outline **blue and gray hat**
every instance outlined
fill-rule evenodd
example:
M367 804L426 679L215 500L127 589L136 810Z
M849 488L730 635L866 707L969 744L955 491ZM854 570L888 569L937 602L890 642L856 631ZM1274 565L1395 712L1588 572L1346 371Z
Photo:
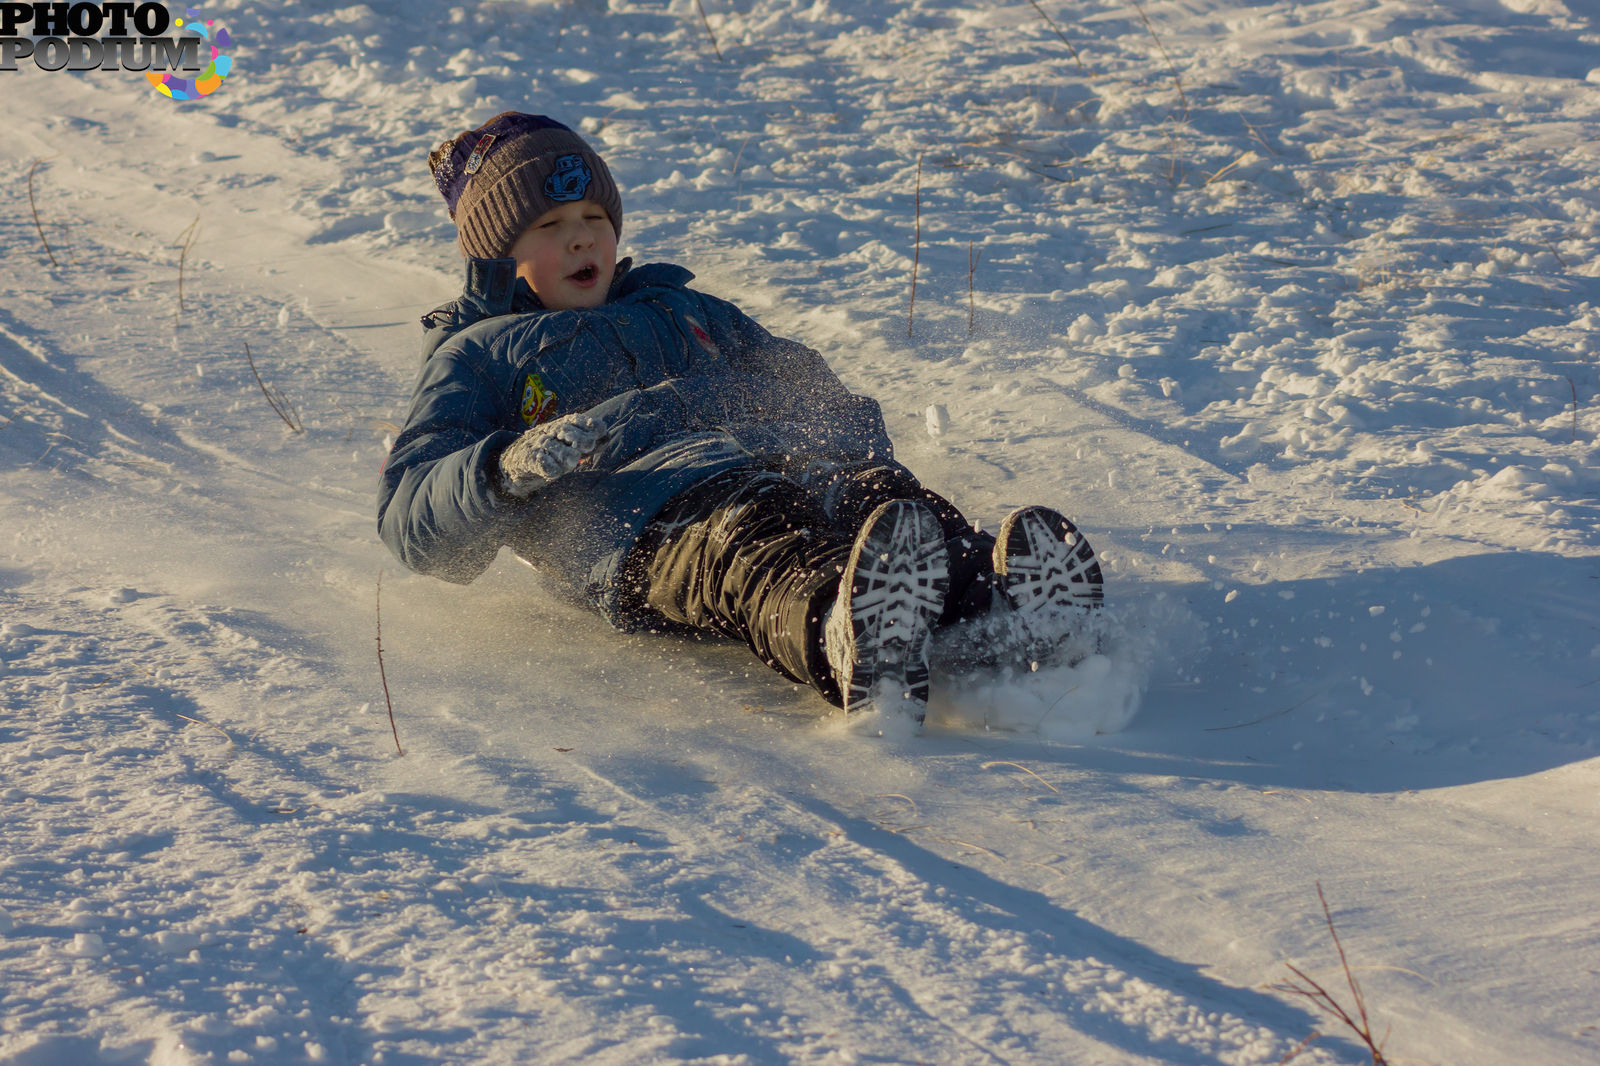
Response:
M579 135L566 126L545 116L506 111L480 126L444 142L429 155L429 167L457 225L459 244L465 256L480 258L504 258L520 234L541 215L563 203L588 199L604 207L618 236L623 228L620 192L605 163Z

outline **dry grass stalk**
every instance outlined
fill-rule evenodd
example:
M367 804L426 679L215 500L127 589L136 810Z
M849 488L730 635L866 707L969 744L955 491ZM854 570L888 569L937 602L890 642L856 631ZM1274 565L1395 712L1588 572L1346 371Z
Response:
M969 265L968 280L969 312L968 335L972 335L975 328L975 272L981 253L976 251L974 243L969 239Z
M178 236L182 243L180 257L178 285L178 301L180 315L186 308L184 302L184 276L187 255L198 235L199 216Z
M34 161L30 168L27 180L27 189L30 206L36 230L50 260L52 267L59 268L59 265L45 236L40 221L36 205L33 186L33 181L36 170L47 159L41 158Z
M1204 184L1207 186L1223 177L1242 164L1253 154L1251 151L1246 151L1231 163L1227 164L1211 175Z
M1008 760L994 760L981 764L981 768L987 770L997 766L1012 767L1022 771L1037 780L1053 793L1059 794L1060 790L1051 784L1031 769L1017 762Z
M1309 1000L1321 1010L1333 1017L1353 1033L1369 1049L1373 1066L1390 1066L1382 1051L1383 1040L1374 1037L1364 996L1350 967L1346 953L1339 938L1320 882L1317 882L1317 892L1329 933L1339 958L1344 975L1353 1000L1354 1016L1324 987L1293 964L1284 964L1296 975L1297 981L1267 986L1272 990L1300 996ZM1294 1051L1295 1055L1309 1043L1309 1039Z
M233 753L235 747L233 739L226 731L211 723L179 713L177 717L185 721L208 728L218 733L227 741L229 754Z
M1077 181L1077 177L1070 177L1064 178L1033 167L1025 167L1028 171L1049 180L1064 184L1072 184Z
M274 411L287 426L295 433L304 433L303 426L297 411L284 394L275 387L270 387L265 384L253 360L253 356L246 341L244 345L249 365L261 391Z
M878 794L872 798L899 799L904 801L911 806L913 813L920 813L919 807L914 799L904 794Z
M916 173L914 257L908 313L908 337L913 336L915 299L920 260L920 191L924 152L919 152Z
M724 57L721 52L715 35L711 27L705 10L701 0L695 0L696 5L706 32L710 39L718 59L722 61Z
M1206 727L1203 731L1228 731L1256 725L1284 716L1304 706L1325 693L1328 689L1324 688L1316 691L1294 704L1250 721L1222 727Z
M1277 156L1278 152L1267 142L1256 127L1246 118L1241 114L1241 119L1247 129L1256 140L1263 145L1270 155Z
M754 135L753 131L745 137L741 142L732 167L732 176L735 181L735 196L736 198L742 193L742 181L740 177L740 170L743 152Z
M1056 25L1036 0L1030 0L1030 3L1049 27L1068 49L1073 58L1081 70L1087 70L1077 50Z
M381 682L392 732L398 754L403 757L404 753L399 740L383 659L383 649L381 637L381 589L382 571L381 567L378 575L375 602L375 614L377 657Z
M1578 401L1574 379L1567 375L1567 380L1571 391L1572 399L1572 442L1576 444L1578 433Z
M1154 29L1139 0L1133 0L1134 5L1146 27L1166 61L1171 71L1183 110L1183 120L1187 121L1189 114L1189 104L1181 82L1180 76L1175 64Z

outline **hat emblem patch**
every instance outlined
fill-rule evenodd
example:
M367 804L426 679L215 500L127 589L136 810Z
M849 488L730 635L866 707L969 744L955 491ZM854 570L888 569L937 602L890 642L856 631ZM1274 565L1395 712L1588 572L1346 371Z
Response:
M592 180L592 174L581 156L577 154L569 154L556 159L554 172L548 177L544 185L544 191L548 198L557 202L570 202L582 200Z
M468 159L465 166L465 174L474 175L483 165L489 148L496 139L496 134L486 134L481 137L475 146Z

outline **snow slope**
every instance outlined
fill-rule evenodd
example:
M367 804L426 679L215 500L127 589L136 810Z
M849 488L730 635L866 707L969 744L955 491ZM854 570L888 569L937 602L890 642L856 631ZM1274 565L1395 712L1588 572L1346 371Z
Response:
M1289 964L1344 988L1316 895L1319 882L1393 1062L1460 1065L1600 1062L1600 444L1600 8L1573 0L957 5L944 0L704 0L719 59L693 0L410 0L282 5L239 0L206 8L237 40L235 75L207 101L177 107L128 73L0 73L0 177L14 198L0 230L0 1063L62 1063L1352 1063L1369 1060L1347 1032L1282 990ZM1068 511L1105 555L1116 638L1090 669L943 687L925 736L864 737L732 647L612 633L507 557L466 589L403 573L373 532L375 475L416 371L417 317L458 285L453 232L423 162L438 140L509 107L580 119L625 189L625 253L687 262L705 287L826 352L847 383L881 398L903 460L985 523L1031 501ZM266 405L244 345L305 425L295 434ZM404 757L396 756L376 657L381 572L382 653Z

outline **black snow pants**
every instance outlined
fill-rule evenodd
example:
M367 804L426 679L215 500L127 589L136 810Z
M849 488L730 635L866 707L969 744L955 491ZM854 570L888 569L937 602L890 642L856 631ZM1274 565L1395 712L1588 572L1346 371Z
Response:
M872 463L831 468L824 475L794 477L772 470L750 469L722 474L677 496L648 525L623 576L629 599L636 613L743 640L762 661L786 677L811 686L837 706L842 698L821 648L822 622L834 599L856 533L875 508L894 499L925 501L939 518L949 549L951 583L940 625L987 611L992 584L992 536L976 531L950 502L925 488L901 468Z

